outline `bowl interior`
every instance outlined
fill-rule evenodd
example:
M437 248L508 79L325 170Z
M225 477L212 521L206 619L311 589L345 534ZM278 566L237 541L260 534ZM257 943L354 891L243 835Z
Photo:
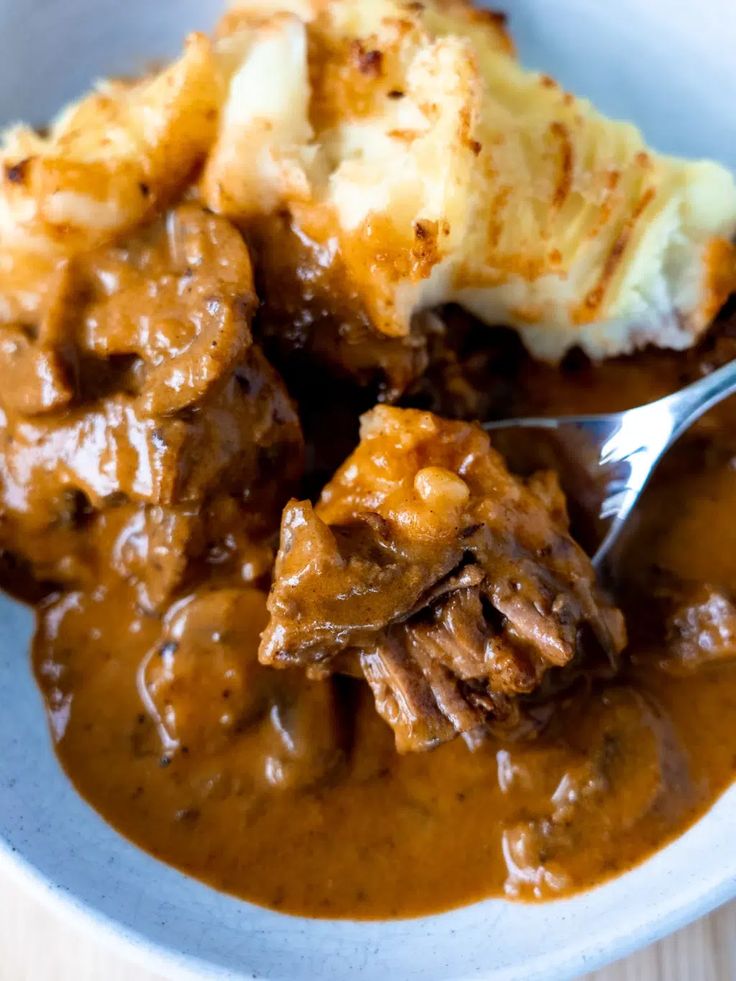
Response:
M0 723L0 839L9 858L49 894L64 898L67 911L82 910L148 960L164 955L184 969L206 966L207 975L302 979L453 978L533 979L566 976L588 969L664 934L736 893L736 857L731 834L736 822L736 789L726 794L696 827L634 871L610 883L572 899L535 907L489 901L439 916L384 924L312 921L272 913L215 892L155 861L118 836L78 797L56 764L28 661L31 613L4 597L0 599L0 690L4 695ZM714 157L736 168L736 123L732 95L736 88L736 14L725 0L703 0L698 6L673 0L621 0L615 5L583 0L513 0L512 28L525 63L549 71L578 93L590 96L605 112L635 120L658 150ZM0 123L24 118L40 124L99 75L132 72L154 59L175 53L186 31L209 25L220 6L219 0L56 0L0 0Z

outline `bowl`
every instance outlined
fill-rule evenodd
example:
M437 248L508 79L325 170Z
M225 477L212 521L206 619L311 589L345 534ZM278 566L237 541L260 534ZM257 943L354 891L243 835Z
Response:
M493 899L440 915L393 922L316 921L278 914L223 895L154 860L120 837L76 794L55 759L28 656L33 614L6 597L0 597L0 859L3 874L20 877L70 917L84 920L134 957L166 975L247 978L375 981L383 977L429 980L470 978L529 981L575 976L653 941L736 895L736 856L732 832L736 824L736 787L730 791L688 832L629 873L576 897L540 905L521 905ZM697 5L678 0L620 0L614 5L588 0L512 0L512 28L524 63L551 72L575 92L589 96L607 113L635 120L657 149L697 156L708 155L736 168L736 120L731 97L736 87L736 11L727 0L703 0ZM186 31L211 24L221 4L214 0L45 0L0 0L0 122L23 118L40 123L98 76L135 71L155 58L174 54Z

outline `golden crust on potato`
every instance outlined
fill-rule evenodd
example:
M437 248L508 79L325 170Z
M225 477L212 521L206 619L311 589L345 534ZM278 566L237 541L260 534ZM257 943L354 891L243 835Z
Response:
M200 33L188 37L182 57L159 73L132 84L119 81L104 83L88 96L65 110L52 124L47 137L22 126L11 128L5 135L0 156L2 179L0 186L0 246L1 250L67 256L99 244L144 222L184 189L212 143L221 99L219 76L210 41Z
M727 170L709 162L690 163L650 152L635 127L607 119L545 77L518 66L501 18L460 1L412 3L401 0L239 0L221 25L221 44L240 35L244 52L241 66L232 72L215 153L209 159L202 188L209 204L245 221L276 207L290 211L300 234L325 246L323 260L342 264L357 300L376 329L390 336L406 336L413 312L441 302L458 301L485 321L515 326L535 355L554 361L577 343L595 357L611 355L650 343L685 348L699 335L736 282L736 264L730 240L736 227L736 185ZM243 85L246 77L273 79L269 88Z
M58 261L128 231L182 193L203 164L197 190L206 206L262 233L275 213L287 216L292 235L309 244L321 269L336 267L347 296L324 298L323 308L348 309L386 338L407 338L414 313L438 304L457 301L485 322L513 325L536 356L553 361L578 344L594 357L615 355L650 343L678 348L692 344L736 284L736 263L731 239L736 229L736 184L726 169L709 162L688 162L650 152L634 126L609 120L544 76L526 71L517 63L502 16L453 0L235 0L211 40L192 34L179 61L135 84L107 83L57 118L46 137L20 126L7 131L0 154L0 320L17 320L37 307ZM288 249L288 235L282 249L293 258L294 282L309 272L296 267L303 249Z

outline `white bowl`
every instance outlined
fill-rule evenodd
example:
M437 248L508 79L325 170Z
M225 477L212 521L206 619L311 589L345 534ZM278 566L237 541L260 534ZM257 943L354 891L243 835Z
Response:
M546 905L526 906L492 900L434 917L384 923L311 921L270 912L218 893L152 859L119 836L78 797L56 763L29 663L30 611L0 597L0 835L5 862L75 917L83 914L109 936L125 943L129 953L162 970L218 976L279 979L440 979L479 978L530 981L574 976L656 939L736 895L736 788L725 795L695 827L635 870L586 894ZM513 30L526 63L552 72L575 91L590 96L607 112L636 120L657 148L694 155L710 155L736 167L736 10L730 0L647 0L622 0L604 5L597 0L509 0ZM206 27L220 4L214 0L0 0L0 121L23 117L41 123L98 75L130 71L159 56L173 53L189 27Z

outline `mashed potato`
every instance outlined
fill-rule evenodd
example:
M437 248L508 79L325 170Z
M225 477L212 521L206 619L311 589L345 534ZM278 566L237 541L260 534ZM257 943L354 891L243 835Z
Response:
M121 81L100 83L92 93L60 113L43 136L22 124L11 127L0 139L0 323L33 320L63 289L64 261L130 230L156 215L184 190L213 143L223 91L218 67L209 38L195 33L188 38L180 58L160 72L131 83Z
M384 337L406 338L414 313L441 303L458 302L486 322L513 325L534 355L554 362L576 344L598 359L651 343L683 349L703 331L736 282L736 265L731 239L736 229L736 186L730 173L712 162L686 162L649 151L634 126L609 120L546 77L520 68L501 17L454 0L237 0L222 20L213 41L193 34L178 62L137 84L109 83L61 115L45 137L19 126L5 133L0 162L0 318L28 305L23 278L30 269L34 279L48 257L66 256L129 230L180 193L202 166L197 190L206 205L247 227L277 212L288 216L291 235L315 245L315 263L338 268L352 307Z
M2 149L3 179L0 197L0 243L36 252L51 251L69 254L98 244L147 220L187 186L196 164L204 158L213 140L221 96L217 66L210 41L202 35L190 35L181 58L159 73L133 84L122 82L101 83L94 92L59 115L45 137L22 125L5 132Z
M554 361L576 343L597 358L652 344L686 348L703 331L734 284L734 256L730 241L736 227L736 187L729 172L714 163L683 161L651 152L634 126L609 120L546 77L520 68L499 16L471 8L461 1L416 3L391 0L239 1L222 23L219 45L231 60L228 91L217 140L203 176L202 191L211 205L243 219L277 207L290 210L296 233L327 245L326 254L345 267L347 278L375 327L388 336L406 336L413 312L440 303L456 300L486 322L514 325L535 355Z

